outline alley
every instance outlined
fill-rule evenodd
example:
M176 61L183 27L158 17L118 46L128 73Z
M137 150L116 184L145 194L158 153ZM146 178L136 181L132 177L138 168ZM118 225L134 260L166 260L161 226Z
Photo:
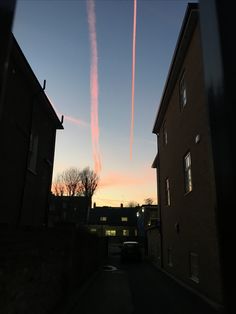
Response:
M79 314L77 313L90 314L94 313L99 314L139 314L143 313L156 314L175 314L179 313L184 314L214 314L218 312L212 308L198 297L185 289L156 268L155 266L146 261L138 263L120 263L119 256L113 256L108 258L106 266L97 274L84 291L80 292L75 298L73 302L64 314ZM106 267L111 264L114 267Z

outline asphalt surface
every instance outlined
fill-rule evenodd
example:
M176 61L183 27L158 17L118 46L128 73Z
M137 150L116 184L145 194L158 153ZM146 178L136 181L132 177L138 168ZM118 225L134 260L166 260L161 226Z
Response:
M84 288L77 292L71 303L68 307L64 314L130 314L139 314L143 313L154 314L219 314L219 312L196 295L191 292L180 285L148 261L137 262L121 263L119 256L113 256L108 258L102 269L93 276Z

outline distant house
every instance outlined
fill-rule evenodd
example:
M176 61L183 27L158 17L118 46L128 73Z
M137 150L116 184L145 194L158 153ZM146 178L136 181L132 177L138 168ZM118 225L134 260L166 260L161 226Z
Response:
M56 129L64 129L42 87L34 74L13 35L12 40L5 91L0 127L1 141L1 147L0 162L1 166L0 177L1 184L0 211L0 223L9 225L40 226L47 224L48 209L54 159Z
M144 245L145 250L145 254L154 262L160 264L161 255L160 232L160 223L159 210L158 205L142 205L139 209L137 213L137 219L138 233L139 239Z
M184 19L160 104L153 130L157 136L158 152L152 167L157 168L157 179L162 240L161 244L162 248L162 267L175 278L201 295L205 298L218 304L222 304L222 286L220 272L218 237L215 208L216 200L216 194L212 161L211 138L209 129L208 114L204 83L202 52L198 8L197 4L189 4Z
M50 202L49 219L49 223L51 227L57 224L64 223L70 223L76 226L83 226L87 224L88 219L88 215L91 205L91 199L83 196L56 196L52 195Z
M96 234L102 237L116 237L122 240L134 238L137 238L138 233L137 230L137 208L128 207L124 207L121 204L121 207L110 207L106 206L102 207L95 207L90 210L88 223L88 227L91 232Z

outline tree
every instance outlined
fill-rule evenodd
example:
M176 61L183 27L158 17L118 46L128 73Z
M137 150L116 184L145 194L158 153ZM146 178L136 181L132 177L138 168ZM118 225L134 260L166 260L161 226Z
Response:
M138 203L134 201L130 201L127 205L127 207L137 207L140 205Z
M65 195L70 196L84 196L90 198L92 197L94 193L97 188L99 179L98 175L92 170L88 167L84 168L81 172L78 168L72 167L58 174L56 178L53 183L52 188L53 191L56 196L61 196Z
M151 198L147 198L144 200L144 204L147 205L152 205L153 203L153 199Z
M79 169L75 168L76 167L71 167L63 172L61 175L61 179L64 185L66 192L67 195L70 196L80 195L81 194L80 181L80 173Z
M87 197L92 197L98 185L99 179L98 175L92 170L88 167L85 167L80 173L80 186L82 195L86 196Z
M58 174L56 178L53 183L52 188L52 192L57 196L63 196L65 193L65 186L63 182L61 174Z

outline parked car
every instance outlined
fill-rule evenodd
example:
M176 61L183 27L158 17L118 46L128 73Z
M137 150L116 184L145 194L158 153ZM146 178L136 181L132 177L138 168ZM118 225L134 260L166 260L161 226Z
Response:
M121 250L121 260L124 261L140 261L142 258L142 254L141 250L140 243L136 241L126 241L122 243Z

